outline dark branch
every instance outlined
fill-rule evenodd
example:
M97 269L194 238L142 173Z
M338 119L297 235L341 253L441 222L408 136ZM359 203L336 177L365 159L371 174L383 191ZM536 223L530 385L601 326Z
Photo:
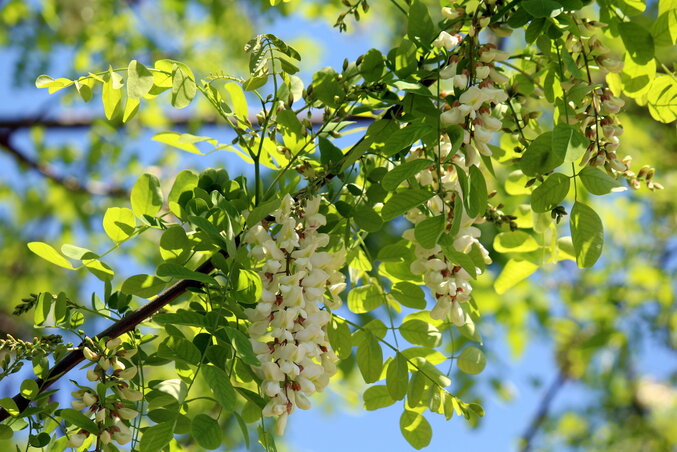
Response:
M91 182L84 184L72 177L65 177L58 174L49 164L41 163L33 159L23 152L12 143L10 132L0 132L0 150L3 150L14 158L18 163L36 171L57 184L71 191L79 193L84 193L92 195L98 195L120 197L125 197L129 194L124 188L117 186L112 186L108 187L102 184Z
M98 121L108 121L102 118L96 118L84 116L67 116L56 118L45 118L41 116L18 118L0 118L0 129L7 129L11 131L26 129L38 126L48 129L77 129L90 128ZM180 116L177 115L167 118L168 127L183 127L196 124L203 125L215 125L229 127L226 123L217 117L208 116L201 118L197 118L194 116ZM346 121L355 121L360 122L367 121L371 121L371 118L359 116L351 116L342 119ZM309 119L313 125L320 125L324 123L321 115L315 115ZM255 126L259 122L254 115L248 119Z
M520 444L519 448L520 452L529 452L532 448L532 441L545 420L546 420L550 410L551 405L555 397L567 381L567 377L561 369L557 376L550 386L544 394L537 411L528 427L520 438Z
M151 301L135 311L124 317L103 331L97 334L97 338L114 338L135 329L137 325L150 317L162 308L179 297L192 287L201 287L201 283L190 280L182 280L159 295L155 300ZM80 348L69 353L50 370L46 379L36 379L41 394L62 376L84 360L84 356ZM18 394L12 398L20 411L24 411L31 401ZM210 259L203 264L195 271L208 274L215 268ZM5 410L0 407L0 423L11 415Z

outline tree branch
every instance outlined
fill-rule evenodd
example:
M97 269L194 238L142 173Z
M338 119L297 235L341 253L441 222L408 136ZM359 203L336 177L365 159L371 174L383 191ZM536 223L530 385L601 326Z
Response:
M42 116L15 118L0 118L0 129L8 129L12 131L37 127L42 127L48 129L80 129L92 127L95 122L105 120L102 118L84 116L67 116L55 118L46 118ZM200 118L196 118L188 115L174 115L166 119L169 127L185 127L192 124L208 125L229 126L224 121L215 116L208 116ZM358 122L371 121L371 118L360 116L349 116L342 119L345 121L354 121ZM311 124L316 125L324 124L322 115L315 115L310 118ZM251 124L257 125L258 121L255 116L251 116L249 120Z
M203 284L192 280L181 280L162 293L154 300L149 302L137 310L124 317L103 331L97 334L95 338L114 338L133 330L136 326L179 297L192 287L199 287ZM72 369L85 359L81 348L69 353L50 370L46 379L36 379L41 394L46 390L63 375ZM20 412L26 409L31 401L18 394L12 397ZM208 260L195 270L205 274L209 273L215 268L212 262ZM11 415L4 409L0 408L0 423Z
M539 405L539 407L528 427L520 438L520 444L519 448L520 452L529 452L532 448L532 443L533 439L547 417L552 403L555 397L567 381L567 376L561 369L555 379L544 394Z
M73 192L84 193L95 195L119 197L125 197L129 194L124 188L117 186L113 186L107 187L99 183L90 182L86 184L81 183L75 178L61 176L48 164L38 162L27 155L14 145L11 140L11 132L0 132L0 149L12 156L18 163L36 171L57 184Z

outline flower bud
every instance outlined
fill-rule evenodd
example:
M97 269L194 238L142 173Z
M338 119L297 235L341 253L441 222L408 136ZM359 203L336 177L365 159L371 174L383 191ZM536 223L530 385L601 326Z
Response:
M99 380L99 376L93 367L87 370L86 376L89 381L97 381Z
M70 435L69 439L68 444L70 447L77 448L81 447L85 439L87 438L88 434L82 433L82 431L75 434L71 435Z
M111 339L106 342L106 348L111 351L116 349L121 345L122 341L119 336L115 338Z
M84 347L83 350L83 354L85 358L91 361L96 361L99 357L99 355L91 350L89 347Z
M135 410L128 408L124 407L117 410L117 412L118 416L122 419L128 420L137 417L139 413Z

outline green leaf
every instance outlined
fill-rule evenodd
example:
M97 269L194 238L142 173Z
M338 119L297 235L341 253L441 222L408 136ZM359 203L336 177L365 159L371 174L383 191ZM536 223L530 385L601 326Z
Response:
M222 369L211 365L205 365L201 369L205 379L207 382L209 387L213 393L216 400L225 411L233 411L236 407L236 402L237 394L235 392L228 376Z
M373 284L366 284L352 288L348 295L348 308L353 312L359 314L365 313L371 311L379 306L383 303L383 297L378 288Z
M173 69L172 76L172 98L171 102L173 107L180 108L184 108L190 104L196 93L197 89L192 72L184 65L180 65L176 64Z
M266 217L279 207L281 200L276 198L261 204L252 210L247 218L247 225L251 227L252 226L259 223Z
M647 2L644 0L618 0L618 6L623 13L629 16L633 16L638 15L645 11Z
M385 138L382 149L382 153L387 156L395 155L404 149L436 132L434 128L427 124L410 124L405 127L396 129ZM398 168L410 162L408 162L396 167Z
M375 385L368 388L363 394L364 406L366 410L371 411L387 407L395 403L395 400L391 397L389 392L385 385Z
M394 60L395 73L402 79L407 77L415 72L416 72L418 62L416 57L417 51L417 46L411 41L407 39L403 39L398 48L395 50L393 55L389 54L389 59Z
M419 450L429 445L432 437L432 429L427 419L417 412L408 410L405 410L400 418L400 429L402 434L409 444L416 449Z
M570 181L568 177L560 173L554 173L549 176L541 185L536 188L532 194L531 203L533 211L540 213L546 212L551 210L558 206L565 198L569 191L570 185Z
M487 206L488 194L485 179L480 169L476 166L472 165L469 170L469 174L470 178L466 209L469 217L473 218L484 214Z
M539 245L533 237L526 232L517 230L517 231L499 233L494 239L493 246L495 251L502 253L517 252L521 253L534 251L538 249Z
M7 411L11 416L15 416L21 413L20 412L18 408L18 407L14 401L11 397L3 397L5 398L0 398L0 407L1 407Z
M337 108L345 95L345 93L342 88L342 84L338 82L338 75L334 69L330 67L327 67L322 69L314 74L312 83L314 96L328 106L333 108Z
M97 259L84 259L82 262L87 270L102 281L111 281L114 276L114 272L110 266L103 262Z
M646 28L634 22L621 22L618 26L619 33L629 55L637 64L645 64L654 58L654 51L655 53L653 38Z
M421 0L414 0L410 5L409 9L407 27L407 36L410 40L418 43L420 47L426 49L430 47L431 42L435 37L437 28L434 26L427 7Z
M383 73L385 66L384 56L376 49L370 49L365 55L359 66L360 73L366 82L374 82L380 79Z
M197 414L192 421L191 428L192 437L196 440L199 445L209 450L217 449L222 444L223 436L223 431L218 422L211 417L205 414Z
M84 429L94 434L98 433L98 428L96 424L88 417L78 410L67 408L68 409L63 409L56 412L56 415L61 418L73 425L82 429Z
M647 95L647 102L651 116L658 121L665 123L670 123L677 119L677 85L672 78L672 76L666 75L660 75L654 80Z
M553 0L526 0L521 2L521 6L532 16L536 18L540 18L555 17L561 13L563 9L560 3Z
M621 74L622 88L624 94L628 96L636 99L640 98L648 93L651 87L652 83L656 76L657 65L655 59L651 59L647 64L638 64L631 58L629 54L625 54L623 70Z
M231 105L234 112L237 117L243 119L248 119L249 112L246 97L242 88L238 83L228 83L223 86L229 96L231 101Z
M160 183L157 177L151 174L146 173L141 176L134 185L131 192L131 203L134 214L138 217L143 219L145 215L153 217L159 212L162 206L162 194L160 188Z
M185 263L192 253L192 246L190 240L187 236L185 230L180 225L175 225L166 229L163 233L160 240L160 252L163 260L179 264Z
M383 366L383 356L381 347L376 337L370 331L366 330L364 339L357 348L356 359L359 369L366 383L371 383L379 381Z
M198 175L190 170L183 170L177 175L173 185L168 196L168 204L170 211L180 218L184 218L184 213L181 206L183 201L192 197L192 190L197 187Z
M332 348L340 359L346 359L352 354L352 342L350 329L346 323L337 319L337 318L333 316L327 327L327 335Z
M44 292L39 296L34 312L34 323L39 326L44 324L44 323L48 317L55 300L52 294L48 292Z
M236 328L226 327L226 331L231 340L231 344L235 350L238 358L246 364L254 366L260 366L261 364L253 350L250 340L247 336Z
M652 27L651 32L656 46L672 46L677 45L677 8L675 8L659 14L659 15Z
M180 265L172 263L161 263L157 269L157 275L163 277L170 277L185 280L191 280L206 283L206 284L219 285L214 278L206 274L190 270Z
M371 207L365 204L362 204L356 208L353 213L353 217L358 226L363 230L370 232L375 232L381 229L383 221L379 214Z
M381 181L383 188L388 191L393 191L404 181L414 176L424 169L434 164L433 160L423 159L417 159L400 164L386 174Z
M411 319L402 323L399 328L400 333L406 340L412 344L425 346L434 348L440 345L442 340L442 335L438 329L429 323L418 319Z
M406 396L408 385L408 375L409 377L407 359L398 351L389 365L386 374L386 387L392 399L397 400L401 400Z
M558 155L552 147L552 132L546 132L536 138L527 148L518 163L519 167L526 176L534 176L538 174L543 174L551 171L564 162L565 154L560 147Z
M53 78L47 75L41 75L36 79L35 86L38 88L48 88L49 95L59 90L69 86L75 83L71 80L64 78L53 79Z
M396 193L386 202L381 212L381 215L384 221L389 221L405 213L409 210L419 206L432 197L434 193L425 190L417 189L408 189Z
M526 260L516 259L510 259L507 263L494 283L494 288L499 295L504 293L509 289L532 274L538 269L538 265Z
M139 452L157 452L163 449L173 438L174 427L176 422L173 420L171 421L163 422L150 427L143 431L143 435L139 444Z
M600 256L602 251L604 240L603 225L601 219L593 209L583 203L575 202L570 215L570 224L572 239L576 255L576 260L579 267L584 268L593 266Z
M205 155L196 145L196 143L206 142L214 146L218 146L217 140L203 136L198 136L188 133L181 133L170 131L163 132L160 132L154 135L152 139L155 141L198 155Z
M48 244L43 242L31 242L27 244L30 251L49 262L62 267L70 270L74 270L74 268L70 262L58 252L58 251Z
M161 292L166 287L167 283L163 280L151 275L139 274L130 277L123 282L121 290L124 293L138 296L142 298L149 298Z
M147 95L153 86L154 82L152 73L142 64L136 60L132 60L129 64L128 68L127 83L127 93L129 98L136 99L140 99Z
M370 124L363 139L357 143L348 151L343 160L340 170L341 173L350 167L366 152L371 149L378 150L385 149L385 143L391 137L394 132L400 130L398 123L392 120L384 119L379 119Z
M552 149L556 156L564 155L563 163L574 162L583 156L589 144L589 140L576 128L566 124L559 124L552 130Z
M628 190L621 183L603 171L593 167L587 166L578 174L585 188L592 194L597 195L604 195L611 192L618 192Z
M484 369L486 365L486 358L483 352L479 349L473 346L470 346L463 350L463 351L457 359L457 364L460 370L468 374L475 375L481 373Z
M106 212L103 219L103 227L106 233L114 242L118 243L132 236L136 227L136 220L133 213L130 209L126 208L110 207Z
M35 380L31 379L26 379L21 383L20 390L21 395L25 398L29 400L34 400L39 393L39 387Z
M122 77L111 69L108 74L103 85L102 96L102 100L104 108L104 112L107 119L111 119L118 114L121 108L122 88Z
M438 216L427 218L416 225L414 231L415 238L423 248L430 249L434 248L444 230L445 224L445 218L442 214Z
M391 290L391 294L398 302L407 307L414 309L424 309L426 305L424 292L420 287L410 282L403 281L394 284Z

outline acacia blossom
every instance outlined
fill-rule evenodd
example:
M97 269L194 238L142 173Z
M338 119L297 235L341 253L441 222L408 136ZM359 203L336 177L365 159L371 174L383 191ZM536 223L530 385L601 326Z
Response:
M122 446L132 441L132 433L127 421L137 417L139 413L129 406L143 398L142 393L130 387L129 380L133 379L137 372L137 367L126 367L120 358L131 359L136 353L137 349L125 349L121 347L122 342L120 338L115 338L107 341L101 351L95 352L93 343L83 348L83 354L86 359L97 364L87 370L86 376L89 381L108 384L112 382L111 388L116 395L115 400L102 400L96 391L84 387L72 393L75 398L72 402L72 408L79 410L86 409L85 416L94 418L99 427L99 444L106 450L113 440ZM69 446L74 447L80 447L91 433L84 429L80 429L69 437Z
M277 429L280 434L284 431L288 416L297 408L310 409L309 395L324 389L335 372L338 359L327 340L326 326L331 318L330 311L321 309L322 305L334 310L341 304L340 293L346 288L345 277L340 271L345 262L345 251L341 248L330 252L325 250L330 240L327 234L317 232L318 228L326 224L326 218L319 211L321 198L317 196L306 201L302 208L290 196L286 194L279 209L273 212L276 228L258 223L247 232L244 241L252 245L252 255L258 260L264 262L259 273L263 286L262 296L255 308L246 309L251 324L248 330L254 350L262 365L255 370L262 376L261 390L270 399L263 410L263 416L278 417ZM271 230L278 230L274 236Z

